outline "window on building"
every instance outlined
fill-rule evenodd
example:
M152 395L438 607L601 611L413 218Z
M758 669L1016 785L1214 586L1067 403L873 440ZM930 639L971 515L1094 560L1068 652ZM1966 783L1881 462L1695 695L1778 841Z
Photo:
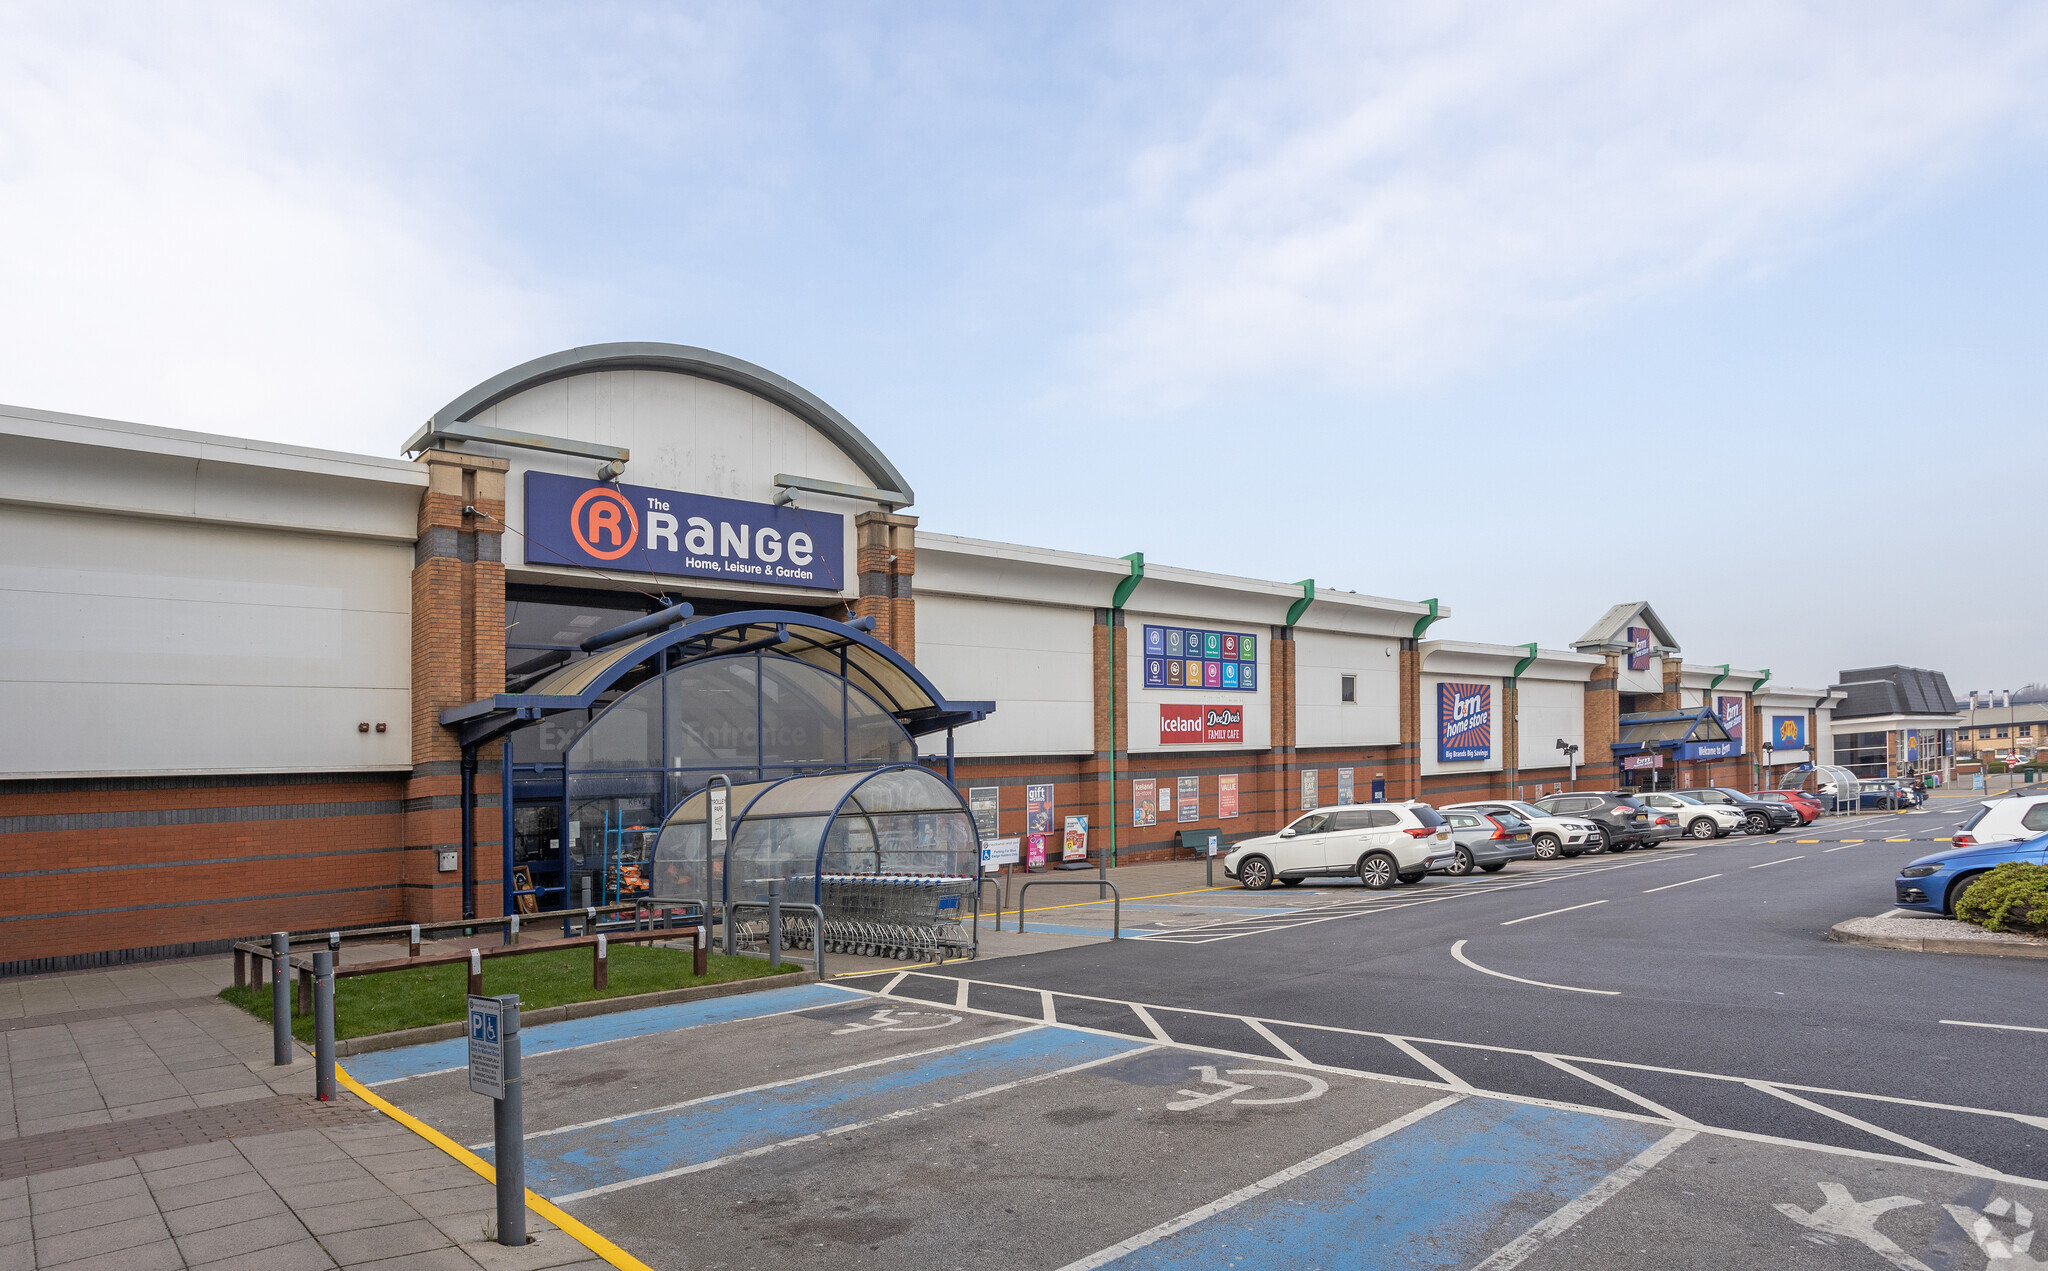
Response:
M1356 676L1348 674L1342 676L1340 682L1340 702L1345 703L1356 703Z
M2020 726L2019 736L2029 738L2034 737L2034 726L2031 724Z
M2005 739L2009 737L2009 728L2001 726L1996 729L1996 738Z

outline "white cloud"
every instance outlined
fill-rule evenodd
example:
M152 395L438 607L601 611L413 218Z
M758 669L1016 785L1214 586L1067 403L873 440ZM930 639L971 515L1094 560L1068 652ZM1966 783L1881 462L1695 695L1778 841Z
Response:
M474 381L541 350L550 309L493 263L489 237L430 191L395 190L351 161L345 144L309 144L282 123L334 76L316 21L293 24L261 7L66 6L9 8L0 19L0 401L60 410L389 454L426 415Z
M1553 325L1709 279L1776 267L1856 213L1918 195L1977 156L1973 149L2007 127L2034 127L2048 93L2048 11L2036 6L1853 4L1634 5L1587 0L1560 5L1346 6L1279 30L1265 67L1223 83L1182 141L1141 154L1131 167L1128 198L1108 216L1126 225L1132 303L1090 337L1087 353L1126 397L1177 405L1229 384L1286 375L1344 389L1410 383L1450 374L1537 338Z

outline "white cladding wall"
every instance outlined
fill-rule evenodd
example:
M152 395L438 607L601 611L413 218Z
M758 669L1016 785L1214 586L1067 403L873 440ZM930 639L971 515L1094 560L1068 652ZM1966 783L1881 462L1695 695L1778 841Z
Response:
M1662 693L1664 689L1664 678L1663 658L1658 655L1651 655L1646 670L1638 671L1630 670L1626 653L1621 656L1617 690L1622 693Z
M959 755L1082 755L1093 751L1093 614L1091 610L926 594L917 599L917 664L951 701L995 700L997 711L987 719L956 731L956 748Z
M837 445L790 412L736 387L676 372L634 369L590 372L530 388L474 416L474 424L626 447L631 454L622 482L766 504L775 498L774 476L784 473L861 486L874 483ZM561 580L608 585L597 571L526 564L525 533L546 531L527 525L523 474L530 468L589 479L595 462L522 450L503 450L513 466L507 477L507 520L522 533L505 536L506 566ZM853 515L874 506L823 495L799 493L798 506L842 515L845 577L839 594L851 597L856 591ZM676 589L700 594L816 600L833 592L695 579L679 580Z
M1270 626L1177 614L1146 613L1129 609L1125 610L1129 716L1126 738L1131 752L1197 753L1269 748L1271 744L1270 672L1272 663ZM1144 627L1148 625L1255 636L1256 640L1257 689L1253 691L1145 687ZM1161 704L1191 704L1207 707L1233 707L1242 711L1243 742L1239 743L1161 744L1160 711Z
M1463 674L1425 673L1420 677L1420 703L1422 748L1420 772L1425 776L1442 773L1498 771L1505 768L1502 721L1502 677ZM1440 732L1439 685L1445 683L1490 685L1491 733L1490 753L1486 759L1440 763Z
M1298 747L1392 745L1400 742L1399 692L1400 686L1399 639L1295 629L1296 658L1296 743ZM1356 702L1343 703L1340 684L1344 675L1356 676Z
M402 769L410 763L410 545L252 527L123 517L0 505L0 664L1 776Z
M1518 681L1518 767L1525 769L1560 767L1567 764L1566 755L1555 745L1559 739L1580 747L1577 757L1581 764L1591 761L1584 751L1584 707L1587 694L1584 683L1525 679ZM1426 704L1433 712L1435 704L1433 695Z

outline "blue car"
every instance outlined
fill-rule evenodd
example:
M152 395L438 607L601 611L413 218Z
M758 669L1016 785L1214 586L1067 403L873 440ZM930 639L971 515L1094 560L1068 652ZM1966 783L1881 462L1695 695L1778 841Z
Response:
M1900 908L1952 916L1958 898L1981 874L2001 864L2016 861L2032 864L2048 864L2048 834L2020 841L1957 848L1919 858L1901 870L1896 880L1896 904Z

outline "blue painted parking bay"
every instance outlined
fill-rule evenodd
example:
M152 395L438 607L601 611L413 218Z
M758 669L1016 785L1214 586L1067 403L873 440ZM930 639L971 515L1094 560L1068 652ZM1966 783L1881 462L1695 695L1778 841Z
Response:
M822 984L810 984L532 1026L521 1027L522 1054L528 1058L554 1051L708 1025L755 1018L859 1000L859 994ZM463 1068L468 1064L467 1039L459 1038L350 1057L342 1066L357 1080L372 1086L402 1079Z
M1035 1080L1055 1079L1060 1072L1153 1048L1139 1040L1111 1038L1052 1027L1031 1027L940 1054L907 1055L903 1061L759 1090L709 1097L669 1111L627 1114L563 1133L529 1136L526 1145L527 1183L535 1191L559 1200L675 1174L789 1142Z
M1320 1271L1364 1267L1447 1268L1473 1265L1585 1192L1669 1133L1669 1128L1482 1098L1467 1098L1360 1149L1119 1256L1081 1263L1124 1271L1188 1271L1226 1266L1234 1271Z

